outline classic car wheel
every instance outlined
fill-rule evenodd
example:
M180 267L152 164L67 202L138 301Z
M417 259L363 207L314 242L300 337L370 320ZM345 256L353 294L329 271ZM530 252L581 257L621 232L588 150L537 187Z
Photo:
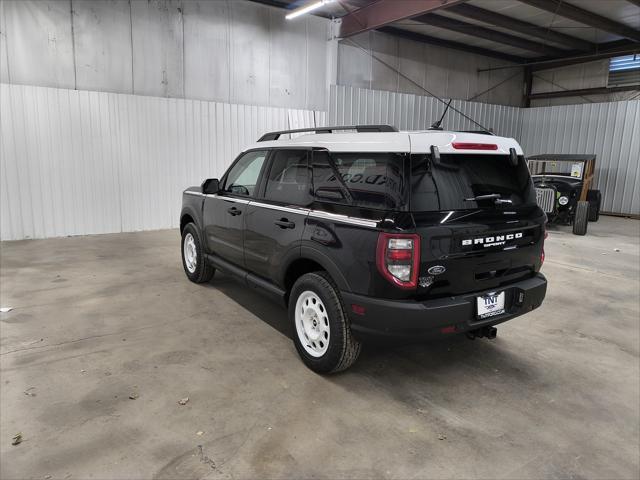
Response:
M587 229L589 213L589 202L585 201L578 201L577 204L575 215L573 223L573 233L576 235L584 235L587 233Z
M332 373L346 369L354 363L360 352L361 344L353 338L347 315L338 291L329 275L325 272L320 271L303 275L296 281L291 290L289 301L289 317L294 330L293 335L294 344L303 362L312 370L319 373Z
M589 203L589 222L597 222L599 218L600 211L602 198L600 190L589 190L587 194L587 200Z
M209 281L214 274L215 270L205 259L204 253L197 228L193 223L189 223L184 228L182 234L182 262L185 273L190 280L195 283L204 283Z

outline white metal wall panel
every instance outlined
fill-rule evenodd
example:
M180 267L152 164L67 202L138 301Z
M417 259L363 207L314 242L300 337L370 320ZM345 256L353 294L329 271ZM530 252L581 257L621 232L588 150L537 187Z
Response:
M0 84L0 239L7 240L168 228L178 226L182 190L209 177L219 177L244 146L253 142L266 131L290 128L290 117L301 127L318 125L326 119L323 113L271 107L240 105L200 101Z
M330 92L328 117L331 125L370 124L389 124L403 130L419 130L427 128L442 115L445 105L433 97L332 85ZM520 138L521 109L517 107L454 100L443 122L443 127L455 130L477 130L481 128L452 109L455 108L487 128L491 129L498 135L516 138Z
M603 192L603 210L609 212L638 215L640 211L640 121L640 99L631 101L532 108L523 110L523 132L521 142L527 154L560 153L593 153L597 155L595 180L596 187Z

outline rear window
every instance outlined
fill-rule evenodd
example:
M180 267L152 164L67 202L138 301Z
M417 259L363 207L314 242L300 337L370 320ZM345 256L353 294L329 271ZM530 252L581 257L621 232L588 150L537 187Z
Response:
M557 161L549 160L529 160L528 163L530 171L532 175L556 175L569 176L581 179L583 175L584 166L584 162Z
M535 204L535 194L524 158L520 157L517 166L512 166L508 155L480 155L442 154L440 164L434 164L428 155L412 155L411 166L411 210L416 211L433 211L507 207ZM482 195L492 195L499 198L471 200Z
M347 153L316 151L313 156L313 188L315 200L376 209L394 209L405 205L404 186L404 155L394 153Z

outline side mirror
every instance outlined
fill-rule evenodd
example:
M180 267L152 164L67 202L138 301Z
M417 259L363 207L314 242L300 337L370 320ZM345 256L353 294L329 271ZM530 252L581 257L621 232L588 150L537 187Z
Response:
M218 193L220 188L219 184L219 180L214 178L215 179L207 179L203 182L201 186L203 195L204 194L216 194Z

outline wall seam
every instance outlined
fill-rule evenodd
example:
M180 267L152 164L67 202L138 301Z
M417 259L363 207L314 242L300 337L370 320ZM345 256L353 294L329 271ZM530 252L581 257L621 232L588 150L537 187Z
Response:
M72 53L73 62L74 80L74 90L77 90L77 74L76 53L75 38L74 19L73 0L69 0L70 8L71 33Z
M134 51L133 38L132 15L132 7L131 0L129 0L129 4L130 34L131 58L131 76L132 74L131 83L131 93L135 95L135 90L134 67Z

